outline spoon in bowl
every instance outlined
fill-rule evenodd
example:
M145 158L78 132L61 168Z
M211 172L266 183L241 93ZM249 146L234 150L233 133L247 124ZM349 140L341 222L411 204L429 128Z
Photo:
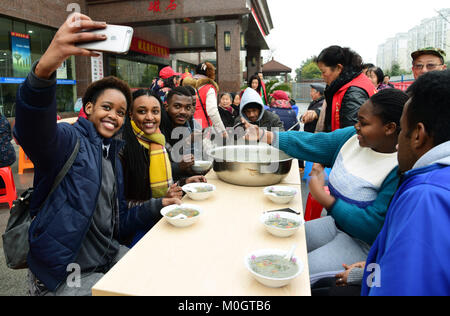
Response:
M173 219L177 219L184 220L188 218L187 216L183 214L180 214L174 217L173 218Z
M289 251L284 257L285 260L290 261L291 261L291 260L294 255L294 253L297 247L297 244L294 244Z

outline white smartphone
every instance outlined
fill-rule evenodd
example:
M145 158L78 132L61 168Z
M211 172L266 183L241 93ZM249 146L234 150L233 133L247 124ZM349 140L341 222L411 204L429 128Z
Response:
M78 47L94 51L105 52L110 52L120 54L125 54L129 51L134 32L132 27L116 25L107 25L106 29L90 30L86 32L90 32L100 34L105 34L107 37L107 39L103 41L98 41L85 43L81 44L77 44Z

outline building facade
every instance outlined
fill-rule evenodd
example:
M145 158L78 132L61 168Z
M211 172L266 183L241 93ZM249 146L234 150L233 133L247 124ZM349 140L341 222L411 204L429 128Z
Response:
M101 58L71 57L58 71L57 100L58 112L74 112L75 101L82 96L90 83L105 76L114 75L128 82L132 88L148 88L164 66L171 65L178 73L194 72L196 65L205 61L213 62L217 68L217 80L222 91L238 92L242 84L242 72L246 69L250 75L262 69L261 50L268 49L266 38L273 26L268 6L266 0L172 0L58 0L1 0L0 5L0 111L9 117L15 117L15 95L20 84L24 79L32 64L40 58L49 45L58 28L63 24L69 14L74 11L83 13L98 21L105 21L109 24L128 25L134 28L134 36L130 51L127 55L103 54Z

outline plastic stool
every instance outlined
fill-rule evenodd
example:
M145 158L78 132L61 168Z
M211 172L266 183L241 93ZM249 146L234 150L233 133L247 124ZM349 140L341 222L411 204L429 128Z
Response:
M309 183L310 178L309 174L311 173L313 166L314 163L305 161L305 167L303 180L307 183ZM325 168L325 181L327 182L329 178L329 176L331 172L331 168Z
M26 155L22 148L23 147L19 147L19 154L18 173L20 175L22 175L24 170L27 169L34 169L34 165L31 161Z
M305 210L305 220L306 222L314 220L320 218L323 210L323 206L319 203L312 197L311 193L309 193ZM329 189L328 187L324 187L324 190L329 194L330 194Z
M0 190L0 194L2 194L0 197L0 203L8 203L11 210L13 202L13 201L17 199L17 194L15 185L12 171L10 167L3 167L5 168L0 168L0 177L2 178L5 185L5 188Z

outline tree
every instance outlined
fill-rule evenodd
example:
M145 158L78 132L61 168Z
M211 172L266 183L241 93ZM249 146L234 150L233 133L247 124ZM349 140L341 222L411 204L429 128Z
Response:
M302 79L320 79L322 75L321 71L320 70L315 62L311 62L303 67L302 70Z
M266 92L268 96L272 94L277 90L281 90L290 93L292 92L292 87L290 83L287 83L281 82L277 80L271 80L270 82L266 83Z
M322 74L319 68L315 62L315 57L312 57L303 62L300 68L296 69L296 82L300 82L301 80L308 79L320 79Z
M400 67L401 66L397 63L394 63L391 68L390 73L392 77L395 76L401 76L402 74Z
M386 71L385 74L390 76L391 77L404 75L411 74L411 70L408 71L408 70L401 69L399 64L398 63L394 63L391 68L391 69Z

